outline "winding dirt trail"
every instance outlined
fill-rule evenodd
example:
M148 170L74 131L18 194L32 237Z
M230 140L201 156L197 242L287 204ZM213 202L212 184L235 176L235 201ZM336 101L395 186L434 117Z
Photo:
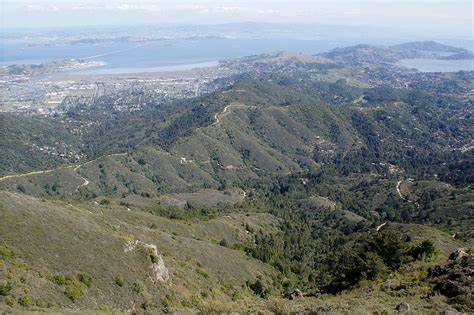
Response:
M237 108L257 108L257 106L251 105L247 105L239 103L232 103L226 106L225 106L223 110L214 114L214 121L209 127L220 125L222 117L228 114L232 109ZM265 172L270 174L287 176L291 175L292 171L284 172L274 172L265 170L254 166L254 169ZM220 167L224 169L233 169L237 168L230 165L226 167L225 167L219 164ZM283 109L287 110L288 106L287 106ZM197 131L202 128L197 128L196 131ZM279 106L278 109L282 109Z
M214 121L211 125L203 127L199 127L195 129L195 132L198 132L200 130L207 128L216 126L220 124L222 116L227 114L232 108L256 108L256 106L252 106L238 103L233 103L224 107L224 109L220 112L216 112L214 115Z
M118 156L124 156L128 154L127 152L123 153L116 153L108 155L102 156L93 160L91 160L87 162L80 164L74 167L74 171L76 171L80 168L84 166L94 162L100 159L109 157Z
M400 198L405 201L408 201L402 194L400 190L400 186L402 182L403 181L398 181L396 185L396 190Z
M407 198L401 193L400 186L402 182L403 181L398 181L396 186L396 190L399 196L402 200L413 204L418 208L420 208L420 204L416 201L411 200Z
M230 109L235 108L256 108L256 106L247 105L238 103L233 103L224 107L223 111L219 113L215 113L214 118L215 121L213 122L211 126L215 126L219 124L221 122L220 118L228 112L229 112Z
M76 172L82 167L86 165L96 161L101 158L107 157L118 156L124 156L128 154L128 153L124 152L126 153L116 153L100 157L96 159L80 164L75 167L74 166L74 171L76 171ZM83 180L83 183L77 187L76 191L77 191L81 188L86 186L90 184L90 181L86 178L85 177L78 173L78 175L80 175L82 180Z
M128 154L127 152L123 153L116 153L104 156L102 156L98 158L75 166L74 165L56 168L57 169L53 169L38 171L34 171L26 173L21 174L9 175L2 177L0 177L0 181L1 181L14 178L25 177L36 175L52 173L52 172L61 170L71 168L76 172L82 167L86 165L94 162L102 158L110 157L115 156L124 156ZM89 180L78 173L78 174L84 182L78 186L76 190L77 191L82 187L84 187L90 184Z
M84 182L76 188L76 192L77 191L81 188L86 186L89 185L90 181L89 183L89 180L82 176L81 177L81 178Z
M59 168L55 169L46 170L38 171L34 171L26 173L21 174L9 175L2 177L0 177L0 181L6 180L6 179L22 177L26 177L34 175L43 174L47 174L57 170L64 169L64 168ZM66 167L66 168L70 168L71 167Z

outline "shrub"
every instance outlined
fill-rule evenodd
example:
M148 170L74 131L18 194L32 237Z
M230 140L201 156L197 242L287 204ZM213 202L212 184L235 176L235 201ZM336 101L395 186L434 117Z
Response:
M19 269L27 270L29 269L29 265L27 263L20 259L15 259L12 261L12 265Z
M88 287L90 287L93 281L93 277L90 275L84 272L80 272L78 275L78 277L79 281L83 283Z
M42 269L38 271L38 273L39 277L47 279L53 279L53 275L49 269L45 267L42 268Z
M15 304L15 299L11 297L9 297L8 299L7 297L6 304L9 305L11 307L13 307Z
M409 252L410 256L417 260L420 259L429 258L427 259L434 257L438 252L437 248L435 246L431 240L425 240L420 244L411 248Z
M110 205L111 201L110 203L110 200L106 199L103 199L100 201L100 205Z
M203 303L202 298L198 295L193 295L191 299L191 302L194 307L196 307L202 304Z
M200 268L196 268L196 273L204 277L205 278L209 278L209 275L204 269Z
M472 298L469 294L464 294L466 295L460 295L453 298L449 300L449 304L453 305L458 311L465 312L471 312L474 308L474 302Z
M24 186L20 184L18 184L16 188L18 192L25 193L26 193L26 190Z
M9 248L6 244L2 244L1 246L0 244L0 258L6 260L4 259L8 259L14 257L14 255L13 251L9 249Z
M140 282L136 282L132 284L132 291L138 293L140 293L143 289L143 284Z
M181 300L181 305L184 307L190 308L193 307L192 302L187 300L183 300L185 299Z
M232 298L231 296L232 301L237 301L242 299L242 295L240 291L239 290L235 290L232 294Z
M36 306L40 307L44 307L45 306L45 302L41 299L37 299L35 303L36 305Z
M269 294L269 293L268 289L264 286L263 282L259 279L258 279L253 283L249 283L248 281L248 286L254 293L262 298L267 298Z
M84 293L83 288L81 284L78 280L73 277L68 277L66 280L66 285L65 294L72 302L76 302L79 298L83 296Z
M157 306L153 303L149 301L145 301L140 305L141 309L143 309L145 311L148 311ZM149 312L145 312L147 313Z
M119 277L117 277L115 278L115 282L119 287L123 287L124 283L124 282L123 278Z
M58 274L53 277L52 281L58 285L65 285L66 283L66 279L64 275L60 274Z
M104 304L103 304L99 306L99 310L103 312L110 312L110 310L109 306L108 306Z
M8 282L2 283L0 285L0 296L6 296L10 292L12 288L12 284L11 283L7 281Z
M28 296L23 296L19 298L18 299L18 304L24 307L28 307L30 304L30 302Z

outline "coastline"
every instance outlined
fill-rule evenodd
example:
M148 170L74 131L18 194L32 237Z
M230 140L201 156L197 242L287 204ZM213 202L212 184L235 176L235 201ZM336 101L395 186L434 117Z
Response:
M220 62L217 60L212 60L208 61L197 62L187 63L183 63L172 65L167 65L152 67L137 67L139 68L131 67L119 67L115 68L101 67L97 67L86 69L67 71L60 73L66 75L96 76L101 75L116 75L125 74L123 75L140 74L152 73L169 72L182 71L191 70L199 68L208 68L217 66Z

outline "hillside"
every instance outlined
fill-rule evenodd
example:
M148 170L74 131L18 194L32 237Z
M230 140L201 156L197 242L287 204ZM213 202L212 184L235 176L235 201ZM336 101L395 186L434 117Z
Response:
M467 51L464 49L438 43L434 41L420 41L418 42L410 42L392 46L393 48L401 50L414 50L434 52L462 53Z
M161 218L135 209L131 210L119 205L101 206L93 203L73 204L56 201L44 201L18 194L2 193L2 242L9 245L2 245L2 258L4 271L9 273L8 281L13 284L10 295L21 295L25 288L31 305L44 306L48 304L56 308L68 308L93 309L97 307L129 310L149 304L153 307L193 307L207 297L213 300L232 303L232 296L238 294L243 302L252 295L240 288L246 281L255 279L259 274L270 276L276 272L270 267L237 251L218 245L219 241L225 238L231 243L250 241L243 226L247 224L255 229L268 225L274 225L278 222L270 216L256 214L248 216L237 215L191 225ZM164 257L164 272L171 275L160 281L160 271L153 269L154 258L143 249L127 251L127 245L136 240L155 246L159 257ZM91 277L92 284L84 285L76 280L72 283L60 284L57 278L85 274ZM78 286L74 303L73 299L62 292L72 286ZM161 296L158 300L153 296Z
M414 312L472 311L472 249L474 245L472 99L467 89L473 78L468 74L436 74L426 79L425 74L391 68L385 61L403 57L409 46L401 53L392 48L360 45L317 56L306 56L289 53L249 57L235 61L235 69L253 68L230 79L225 88L196 97L157 103L143 96L143 104L130 104L121 92L105 94L92 100L83 98L64 104L60 114L47 117L2 113L2 158L0 187L0 311L9 311L158 313L165 312L331 312L336 313L391 312L401 303L408 303ZM373 73L391 73L379 80Z
M397 283L406 286L423 269L423 265L416 265L408 273L391 276L387 281L392 288L381 291L371 285L365 284L357 291L345 291L337 299L330 295L313 298L309 297L297 303L275 296L268 300L258 298L245 283L254 281L259 277L268 281L278 274L273 268L255 259L249 257L232 244L252 243L257 231L261 229L268 232L278 228L278 220L271 215L254 213L234 213L206 221L188 222L174 221L141 211L140 208L123 206L116 204L96 204L92 202L69 202L42 200L15 193L2 193L2 236L1 259L7 282L12 285L3 301L7 304L48 311L100 310L104 311L116 309L125 310L141 309L146 310L189 310L193 309L223 311L228 310L274 310L281 307L288 310L330 309L335 310L382 310L396 305L401 299L415 305L417 310L428 310L440 307L449 308L441 298L425 301L410 293L420 289L420 284L401 294L395 288ZM413 233L416 239L430 237L445 255L462 245L432 228L407 225L402 228ZM148 252L148 247L126 250L136 240L156 247L157 259ZM362 292L372 292L373 298L369 300L359 298ZM162 256L164 268L154 269L152 265L160 262ZM375 303L380 297L385 303ZM423 290L430 289L424 285Z
M86 179L88 184L84 189L97 195L114 193L119 195L123 193L183 192L204 188L220 188L224 182L231 186L240 184L248 178L270 175L281 175L318 170L320 163L330 163L344 172L366 172L373 171L388 173L395 171L402 175L413 176L422 171L425 177L433 179L434 173L430 174L431 167L450 159L450 164L437 168L437 175L452 182L471 180L453 172L448 167L468 160L469 152L463 152L462 148L469 145L472 130L471 119L459 119L465 115L462 105L444 98L418 92L381 89L357 89L341 83L280 84L246 80L238 83L231 89L208 96L191 109L193 113L192 120L185 114L179 114L172 123L160 128L147 110L140 114L122 118L123 122L109 127L107 133L92 131L84 137L101 144L108 143L108 149L121 152L47 173L23 177L5 177L0 183L4 187L20 184L27 193L41 194L45 185L62 187L60 193L74 194ZM357 165L354 169L348 169L348 161L355 161ZM90 150L101 152L101 146Z
M49 168L57 166L69 161L77 161L84 157L77 140L73 134L59 122L53 120L40 117L24 117L17 115L8 115L2 114L0 117L0 137L2 140L0 144L0 157L2 162L0 166L0 173L5 174L14 172L18 172L22 173L31 170L35 170L40 167Z

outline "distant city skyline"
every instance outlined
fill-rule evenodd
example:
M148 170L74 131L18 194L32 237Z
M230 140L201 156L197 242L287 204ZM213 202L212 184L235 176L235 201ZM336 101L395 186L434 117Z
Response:
M50 1L30 0L7 0L1 2L1 24L3 28L17 28L54 27L108 25L127 25L171 23L178 24L213 24L239 22L300 23L349 25L394 28L413 32L456 36L473 39L473 5L471 1L457 0L445 1L416 0L412 1L366 0L353 1L349 0L296 0L292 1L272 0L223 0L133 1L104 0L100 1L77 1L55 0Z

